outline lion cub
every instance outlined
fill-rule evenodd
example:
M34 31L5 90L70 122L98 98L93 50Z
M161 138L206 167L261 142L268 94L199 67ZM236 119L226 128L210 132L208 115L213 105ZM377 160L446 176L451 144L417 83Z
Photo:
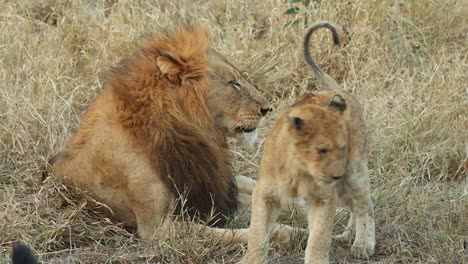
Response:
M353 231L356 236L350 252L357 258L367 258L374 253L375 242L373 210L370 193L370 185L368 173L366 142L366 130L361 107L354 97L345 91L329 76L318 67L312 58L308 49L310 37L315 30L325 27L331 30L335 44L339 44L339 36L335 27L327 22L318 22L311 26L306 33L303 47L306 60L321 83L323 89L304 96L281 115L266 139L256 187L252 199L252 215L248 243L248 250L244 263L259 263L265 260L268 249L268 235L279 214L280 200L292 197L302 197L308 201L307 215L309 227L309 236L305 256L305 263L328 263L334 217L338 198L351 212L347 230L338 237L348 239Z

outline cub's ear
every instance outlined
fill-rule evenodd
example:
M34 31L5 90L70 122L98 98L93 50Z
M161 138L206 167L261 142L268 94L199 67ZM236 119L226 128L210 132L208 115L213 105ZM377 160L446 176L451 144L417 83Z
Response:
M302 130L304 123L303 119L302 119L299 117L289 117L290 122L292 127L297 130L300 131Z
M159 55L156 60L156 63L162 74L166 75L172 81L180 80L179 79L178 75L183 69L183 65L175 58L170 54L166 52L162 51L159 51Z
M346 109L347 105L345 100L339 95L337 94L338 95L334 95L329 104L329 108L337 110L341 113L343 113Z

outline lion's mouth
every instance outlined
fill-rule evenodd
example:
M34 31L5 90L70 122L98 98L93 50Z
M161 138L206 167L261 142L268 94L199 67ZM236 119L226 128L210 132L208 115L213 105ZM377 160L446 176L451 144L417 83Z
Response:
M256 127L250 127L252 128L238 126L236 128L235 126L235 131L238 133L250 133L256 130Z

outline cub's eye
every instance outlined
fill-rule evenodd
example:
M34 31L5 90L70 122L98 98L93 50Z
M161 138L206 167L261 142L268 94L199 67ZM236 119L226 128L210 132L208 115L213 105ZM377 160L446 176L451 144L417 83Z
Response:
M234 80L232 81L230 81L229 84L233 86L236 90L239 90L241 87L240 83L237 82L239 81Z
M322 148L323 149L319 149L319 154L322 156L324 156L328 154L328 149Z

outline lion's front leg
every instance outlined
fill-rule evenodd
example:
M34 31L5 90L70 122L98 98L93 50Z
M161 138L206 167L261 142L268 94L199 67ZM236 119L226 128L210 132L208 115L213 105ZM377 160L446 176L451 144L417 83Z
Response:
M172 221L170 215L174 208L172 205L175 204L175 200L172 194L168 192L168 191L163 183L155 181L151 182L145 175L134 175L134 179L138 179L128 183L128 193L132 194L128 198L129 202L129 206L135 218L139 236L143 239L154 239L160 234L159 230L164 230Z
M313 198L309 200L308 224L309 226L309 237L305 255L305 263L310 264L321 264L329 262L329 254L331 242L335 211L337 206L336 195L332 194L328 199L317 199Z
M246 176L239 175L234 177L236 181L239 193L238 198L239 206L238 213L242 219L250 220L251 202L251 196L256 186L257 181L251 178ZM308 207L307 202L302 198L292 198L286 197L281 200L281 214L284 215L289 216L296 210L306 217Z
M234 244L247 243L249 230L248 228L232 229L219 228L211 227L200 224L190 223L194 227L200 229L204 235L211 236L214 238L220 239L225 245Z
M237 199L238 204L237 207L237 216L241 221L245 222L249 222L251 218L252 204L252 196L247 194L239 193L238 192Z
M236 182L238 190L239 193L243 194L252 195L253 192L256 186L257 181L249 177L241 175L238 175L234 177L234 178Z
M355 229L355 218L353 213L351 212L349 212L349 218L348 222L344 231L339 235L334 236L333 238L340 241L349 242L353 237L353 236Z

